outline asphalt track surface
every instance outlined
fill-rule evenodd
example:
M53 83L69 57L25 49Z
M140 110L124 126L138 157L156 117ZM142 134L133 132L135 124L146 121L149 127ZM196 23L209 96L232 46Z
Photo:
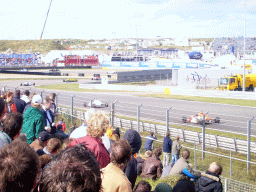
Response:
M58 102L62 105L71 106L71 97L74 96L74 107L79 108L84 108L83 104L84 102L88 103L95 98L105 103L109 103L109 107L113 101L117 100L115 107L115 114L137 118L137 107L142 104L140 108L140 118L143 119L152 121L166 123L166 112L170 107L169 116L169 124L183 124L181 119L184 116L188 117L194 115L199 112L207 112L211 118L220 117L220 124L210 124L206 125L206 129L211 129L246 134L247 130L247 123L252 117L256 115L256 108L252 107L235 106L233 105L219 104L191 101L168 99L156 98L142 97L137 95L149 94L148 93L136 92L80 92L58 91L56 89L55 93L58 93ZM14 90L14 88L20 88L20 82L24 83L26 81L0 81L0 87L7 85L6 89ZM62 80L32 80L28 81L37 85L58 84L63 84ZM252 123L252 127L251 131L252 135L256 135L256 119ZM23 87L23 89L30 88L31 91L42 92L43 90L39 89L35 89L32 87ZM44 90L43 96L48 95L53 90ZM102 108L106 112L110 113L110 107ZM200 127L200 125L192 124L188 124L191 125Z

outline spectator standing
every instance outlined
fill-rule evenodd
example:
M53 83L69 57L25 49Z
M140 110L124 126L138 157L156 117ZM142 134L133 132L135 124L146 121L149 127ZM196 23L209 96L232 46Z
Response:
M30 192L35 187L36 181L36 177L39 171L40 166L39 162L39 158L35 151L24 142L16 140L9 144L3 147L0 151L0 191L7 192L16 192L14 191Z
M23 96L22 94L21 100L25 101L27 103L25 104L29 104L31 101L31 100L29 96L30 94L29 90L25 90L23 93Z
M100 170L99 165L93 153L88 150L84 145L76 145L76 146L68 148L57 155L55 157L51 162L42 172L39 178L38 183L38 191L43 192L65 192L69 191L80 192L101 192L101 183L102 183Z
M52 127L52 123L54 123L54 119L55 117L53 113L50 109L52 104L49 98L50 97L46 97L43 103L41 111L43 112L43 116L45 120L45 126L50 127Z
M162 173L163 166L161 161L160 158L160 157L162 153L162 149L159 147L157 147L153 152L153 156L145 160L142 170L142 172L141 177L147 179L154 179L154 180L160 177Z
M45 155L43 154L51 155L52 158L56 153L57 153L60 148L61 144L60 140L56 138L51 138L48 142L46 146L47 147L45 147L42 149L37 150L36 153L40 156Z
M14 140L18 138L21 132L22 122L23 124L23 118L21 114L17 112L14 113L6 114L3 120L2 126L2 130L0 132L0 149L1 149L6 145L10 143Z
M56 93L51 93L49 96L51 103L51 107L50 109L54 115L55 114L57 113L57 108L55 103L56 99Z
M128 142L124 139L121 139L113 143L111 153L111 163L110 163L103 169L102 170L102 182L103 192L114 192L112 191L119 192L131 192L132 190L131 184L127 177L126 176L123 171L126 166L131 159L132 151L132 149Z
M151 132L149 136L147 136L145 143L145 147L144 145L145 151L151 150L150 151L154 150L153 149L153 141L157 140L156 135L155 137L153 132Z
M8 91L4 98L5 98L5 102L6 104L5 109L5 113L10 113L17 112L17 108L16 105L13 100L14 96L13 92L10 92Z
M172 140L170 138L170 133L168 132L166 132L166 136L164 137L163 146L163 167L166 167L170 162L170 158L172 150Z
M83 144L90 150L94 153L99 163L101 169L107 166L110 162L110 157L108 152L101 140L102 136L105 134L106 130L110 127L109 123L109 119L107 115L103 112L101 111L97 111L99 112L94 113L89 120L87 128L87 132L88 134L84 137L79 138L72 141L68 147L70 147L74 146L78 144Z
M171 166L172 166L176 163L179 158L180 150L182 147L179 142L179 136L176 136L176 138L174 142L173 141L172 152L172 159Z
M26 102L20 99L20 90L16 90L15 93L14 98L14 102L16 106L17 110L17 112L21 113L22 114L26 105Z
M182 155L182 157L175 163L170 172L170 175L174 175L184 177L182 176L186 176L190 178L195 179L199 178L201 175L201 173L199 172L194 171L191 167L188 161L186 160L188 160L190 156L190 152L186 149L184 149Z
M33 98L36 94L37 93L34 93L30 94L30 102L27 103L24 109L23 114L24 114L29 107L33 107L32 106L31 102ZM42 111L43 112L41 108L40 107L40 111Z
M203 175L198 179L196 186L196 192L222 192L223 190L222 184L219 176L221 175L222 171L222 166L215 162L214 162L212 163L211 163L208 169L205 174L201 174Z
M42 99L40 95L35 95L32 100L31 105L32 103L32 107L28 108L24 114L23 117L24 118L21 132L26 134L28 144L31 144L38 136L43 130L44 132L45 122L44 118L40 110L41 106Z
M47 143L50 138L50 134L46 131L41 132L38 136L38 139L36 139L30 144L30 148L31 146L36 152L39 149L43 149L47 144Z
M140 135L138 132L132 129L128 129L124 134L122 138L127 140L130 145L132 149L132 154L131 159L128 163L124 170L124 172L131 183L132 185L132 189L134 188L137 177L137 161L135 157L136 157L136 153L138 153L141 147L142 143Z

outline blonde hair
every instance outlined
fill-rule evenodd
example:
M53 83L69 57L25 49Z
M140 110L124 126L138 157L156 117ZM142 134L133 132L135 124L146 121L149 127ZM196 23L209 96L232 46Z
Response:
M93 137L98 138L104 135L109 127L110 127L109 123L110 123L108 116L102 111L98 111L94 113L89 120L87 127L87 131L88 135L92 136Z

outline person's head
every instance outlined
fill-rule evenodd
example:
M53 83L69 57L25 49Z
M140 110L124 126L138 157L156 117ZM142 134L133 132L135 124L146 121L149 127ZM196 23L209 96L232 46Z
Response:
M186 159L189 159L190 155L190 151L186 149L184 149L182 153L182 157Z
M13 101L13 98L14 96L13 92L8 91L6 95L6 102L9 103Z
M31 102L31 105L36 108L39 109L41 108L42 99L40 95L34 95Z
M49 97L51 101L53 101L54 102L56 97L56 93L50 93Z
M57 192L55 191L62 192L70 191L83 192L85 191L90 192L97 192L101 191L101 173L100 169L99 164L94 154L83 145L80 144L73 147L68 148L59 154L51 161L50 165L45 168L40 176L38 181L38 185L39 191L44 192L52 191L53 192Z
M176 136L175 140L178 141L179 141L180 137L178 136Z
M50 138L50 134L46 131L42 131L44 132L41 132L38 136L39 145L42 147L45 147L47 144Z
M148 158L152 156L152 151L149 150L145 152L145 157Z
M112 163L113 163L122 169L122 168L124 169L125 167L131 159L132 151L132 149L127 140L123 139L120 139L112 144L112 146L110 158Z
M170 137L170 132L166 132L166 137Z
M150 136L152 136L153 138L154 134L153 132L152 132L150 132Z
M62 145L62 149L60 150L65 150L73 140L72 138L67 138L63 141Z
M92 109L87 110L85 114L85 118L84 123L86 123L86 125L89 121L89 120L91 117L96 111L96 109L94 108L90 108Z
M150 184L148 184L150 183L143 180L139 182L135 188L133 192L147 192L151 191L151 187L152 188Z
M46 154L39 156L40 168L43 169L44 169L44 168L52 159L52 157L50 155Z
M12 113L10 113L6 114L3 120L2 125L2 130L13 139L16 139L20 135L23 122L23 117L20 113L16 112Z
M29 90L25 90L23 93L23 95L29 96L30 94Z
M127 130L124 134L122 138L127 140L130 145L132 149L132 154L134 154L138 153L141 147L142 143L141 137L139 133L136 130L130 129L128 130Z
M60 124L57 125L57 130L62 130L62 125Z
M189 180L185 179L180 179L182 180L179 180L173 188L172 192L195 192L195 186L193 182Z
M109 117L102 111L98 111L94 113L89 120L87 127L87 131L88 135L89 135L95 138L100 138L105 134L107 130L110 126L110 124Z
M47 110L49 110L50 109L52 104L50 98L48 96L44 99L43 104L44 108Z
M113 133L117 135L118 135L119 139L120 137L120 131L118 127L114 130L114 132Z
M156 157L160 157L162 153L162 148L158 147L154 149L153 153Z
M20 96L20 90L16 89L15 92L15 96L21 97Z
M24 142L16 140L11 143L3 147L0 151L0 191L16 191L29 192L33 189L36 179L36 177L40 168L39 157L35 152L29 145Z
M0 99L0 121L2 119L5 113L4 112L5 106L5 102L3 98L1 96Z
M218 175L221 175L222 173L222 166L219 164L215 162L214 162L212 163L211 163L208 169L208 171L212 172Z
M153 191L158 192L168 192L166 191L171 192L172 192L172 188L169 184L165 183L159 183L155 188L155 190Z
M51 138L48 142L46 148L52 155L57 153L61 145L61 141L59 139L55 138Z

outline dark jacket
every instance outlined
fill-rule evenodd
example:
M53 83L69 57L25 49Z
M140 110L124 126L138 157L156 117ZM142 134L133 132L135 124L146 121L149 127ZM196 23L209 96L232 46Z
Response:
M142 178L149 179L156 179L160 177L161 177L163 166L160 159L154 155L153 156L146 159L144 163L141 175Z
M149 135L150 136L147 136L145 143L145 147L144 145L145 151L151 150L152 152L152 149L153 141L157 139L154 135L153 137Z
M167 153L171 153L172 151L172 139L171 141L170 137L164 137L163 146L163 152Z
M141 147L142 143L141 138L138 132L132 129L128 129L124 134L122 138L127 140L130 145L132 149L132 154L134 154L138 153ZM124 172L131 183L132 185L132 187L133 189L137 178L137 161L132 155L132 158L130 162L127 165L124 171Z
M42 107L43 111L43 113L42 113L45 120L45 126L47 126L51 127L51 126L54 121L54 117L55 117L52 111L50 110L44 110ZM49 117L48 119L47 112L48 111L49 111L49 113L51 117L51 120Z
M223 188L222 189L222 184L218 175L209 171L206 171L206 174L202 174L202 175L198 180L196 186L196 192L222 192Z
M141 157L139 155L136 160L137 160L137 175L140 175L142 172L143 165L145 161L146 160Z
M23 116L24 120L23 121L22 129L21 133L25 133L27 137L27 140L28 144L31 144L38 136L43 130L44 132L45 122L43 116L40 110L36 108L32 107L31 107L27 109Z
M26 102L25 101L20 99L20 96L16 96L18 95L14 96L14 103L16 104L17 112L20 112L22 114L26 105Z

